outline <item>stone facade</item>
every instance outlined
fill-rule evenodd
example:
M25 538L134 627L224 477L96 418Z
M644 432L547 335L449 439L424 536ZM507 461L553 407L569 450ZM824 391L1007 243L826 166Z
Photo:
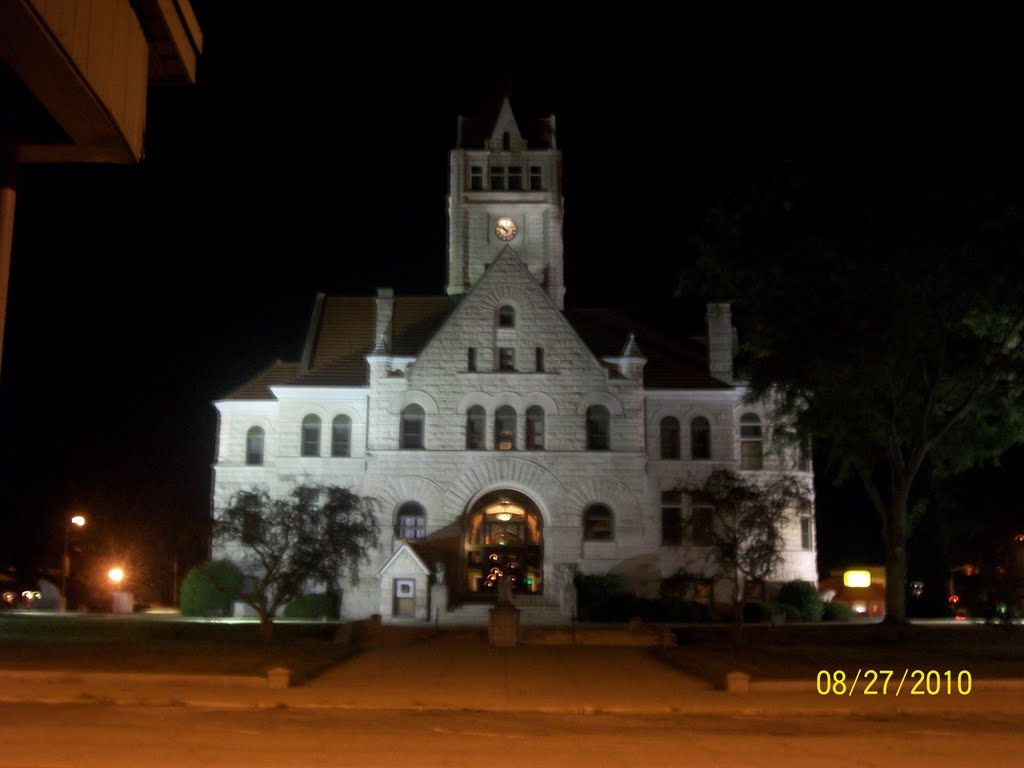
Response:
M259 485L280 496L302 481L342 485L377 501L382 543L359 580L344 591L343 613L354 618L380 612L385 621L447 620L461 606L494 599L495 574L515 574L517 603L572 615L572 573L622 572L638 594L655 595L663 578L682 572L718 580L713 589L725 597L729 583L707 570L705 552L677 530L667 530L663 510L676 487L720 467L799 472L811 487L810 471L790 449L772 450L770 412L744 403L745 387L733 379L734 334L727 305L709 305L707 346L659 335L615 314L563 312L560 161L550 121L547 141L534 148L519 130L507 99L476 144L465 130L451 156L447 297L396 297L385 288L373 299L320 297L301 362L275 364L217 404L220 419L214 476L213 515L239 490ZM794 517L779 578L817 581L812 518ZM695 347L705 363L694 366ZM516 167L521 181L509 184Z

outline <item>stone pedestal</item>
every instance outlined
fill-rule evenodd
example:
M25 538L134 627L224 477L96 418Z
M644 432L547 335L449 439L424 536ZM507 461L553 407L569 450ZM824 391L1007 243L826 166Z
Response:
M489 630L488 635L490 644L494 646L513 647L518 644L519 624L519 610L510 604L500 603L490 610Z

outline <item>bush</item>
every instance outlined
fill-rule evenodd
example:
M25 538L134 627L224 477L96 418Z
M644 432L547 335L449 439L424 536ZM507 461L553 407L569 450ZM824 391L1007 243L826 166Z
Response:
M324 619L335 620L339 618L339 602L335 595L321 593L303 595L286 606L283 613L284 618L291 619L302 619L319 620Z
M853 617L852 609L846 603L829 602L824 604L822 617L824 621L850 621Z
M777 603L793 606L796 610L801 621L820 621L824 610L824 604L816 587L808 581L789 581L782 586L777 597Z
M761 602L747 602L743 608L743 621L746 623L767 623L771 621L771 617L773 606L767 603Z
M204 562L190 569L182 583L181 589L180 608L183 616L231 616L234 601L239 595L242 579L242 575L237 566L230 562L221 560Z
M634 597L628 592L624 579L619 574L591 574L577 576L575 580L577 592L577 616L579 620L603 622L610 621L627 621L632 614Z

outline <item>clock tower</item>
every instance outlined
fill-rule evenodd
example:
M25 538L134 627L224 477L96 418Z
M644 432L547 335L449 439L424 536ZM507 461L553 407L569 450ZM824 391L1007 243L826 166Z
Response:
M450 295L465 293L505 247L510 247L526 264L534 277L561 310L564 303L562 222L563 208L560 153L556 146L554 116L520 124L516 119L509 99L505 96L491 113L479 119L459 118L457 145L450 153L450 174L448 204L448 255L446 292Z

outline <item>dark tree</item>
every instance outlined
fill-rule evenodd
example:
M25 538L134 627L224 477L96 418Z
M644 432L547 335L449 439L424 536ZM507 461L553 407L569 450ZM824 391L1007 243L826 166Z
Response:
M796 519L801 510L810 506L810 491L803 480L792 474L768 473L746 476L727 469L714 470L704 481L692 481L682 486L682 490L690 499L688 522L696 542L705 546L708 557L716 571L727 575L732 581L733 632L734 642L740 643L747 582L767 580L783 561L785 527ZM699 510L711 508L710 519L698 519Z
M214 523L214 540L245 575L252 579L252 585L242 597L259 614L261 635L268 639L272 636L273 618L279 609L304 594L308 585L315 584L340 593L340 582L345 577L357 582L359 566L368 560L370 551L378 545L378 533L372 500L360 497L346 489L335 486L305 485L294 489L287 499L274 499L264 490L256 488L235 494L227 507L219 512Z
M908 513L925 462L939 475L956 473L997 456L1022 439L1024 420L1021 397L1024 380L1024 236L1020 190L997 181L1011 175L969 165L938 169L932 167L802 167L794 164L709 213L696 268L684 278L683 288L733 300L742 321L742 348L753 397L770 397L778 403L779 416L807 436L822 437L832 450L828 466L841 478L851 473L859 479L881 519L886 546L887 620L905 622Z

